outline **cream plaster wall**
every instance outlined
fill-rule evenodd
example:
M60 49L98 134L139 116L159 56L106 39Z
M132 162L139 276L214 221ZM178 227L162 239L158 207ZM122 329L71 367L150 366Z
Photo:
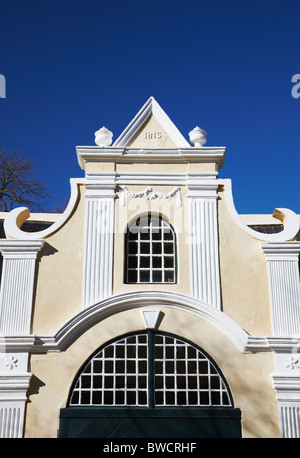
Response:
M126 158L123 163L120 158L119 162L108 162L102 161L96 162L87 162L85 166L86 173L100 173L115 172L120 174L123 173L161 173L171 174L174 173L186 173L191 172L204 173L215 172L217 171L217 167L215 163L191 163L186 163L184 160L180 163L157 163L147 162L147 158L145 156L145 161L140 163L132 163Z
M243 437L279 437L278 408L270 376L274 371L272 354L242 354L222 333L206 322L185 312L170 308L161 310L166 314L159 329L187 338L204 349L216 361L228 382L233 394L235 405L242 410ZM123 334L144 329L141 311L137 309L123 312L99 322L82 335L65 351L31 355L31 371L33 375L27 408L25 437L56 437L59 426L59 409L65 407L71 385L79 368L96 349L110 340ZM253 335L271 335L270 311L266 263L258 242L247 235L238 227L229 213L222 188L220 188L218 201L220 262L221 274L222 310L248 332ZM36 289L32 333L52 335L69 319L82 309L82 292L85 210L84 186L80 186L79 198L72 216L60 230L46 239L46 245L38 262L38 277ZM115 218L113 294L150 289L148 285L127 285L123 283L124 269L124 239L127 223L139 215L151 212L160 214L168 219L175 229L177 244L178 284L151 285L151 289L172 291L190 295L190 270L189 209L186 186L181 186L182 207L177 207L177 198L149 200L126 196L126 206L120 206L120 187L115 202ZM117 164L112 169L119 172L153 172L184 173L198 168L190 165L146 164L133 165L127 164ZM155 191L167 193L173 190L175 186L154 186ZM144 191L148 186L127 185L132 192ZM213 165L202 164L198 171L212 171ZM106 171L111 170L111 164L104 167ZM97 167L92 167L92 171L97 171Z
M74 315L82 309L82 288L84 244L85 204L85 186L79 185L79 198L72 215L62 228L45 240L45 245L38 259L37 266L37 282L34 300L34 308L32 330L32 334L50 334L56 332L58 328Z
M222 303L222 310L234 320L251 335L272 335L269 296L267 265L264 255L259 245L259 241L246 234L235 222L228 210L224 192L220 186L218 204L220 265L221 279Z
M274 372L273 359L273 354L243 354L218 330L206 322L186 312L171 308L160 308L164 315L160 325L159 330L172 333L189 340L203 348L215 361L223 373L231 389L236 407L242 410L242 424L243 438L262 438L280 437L277 407L274 391L272 387L270 374ZM34 374L29 392L25 430L25 438L56 438L59 427L59 415L60 409L65 407L72 384L77 373L81 367L94 351L111 339L116 338L124 334L146 329L142 318L141 309L126 310L97 323L77 339L68 349L61 353L55 352L43 355L32 355L30 371Z

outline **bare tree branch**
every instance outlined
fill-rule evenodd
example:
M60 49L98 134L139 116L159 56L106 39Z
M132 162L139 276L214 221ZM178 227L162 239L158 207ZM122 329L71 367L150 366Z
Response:
M17 151L13 151L9 153L4 149L0 149L0 211L9 211L18 206L23 206L27 207L32 211L45 211L45 206L47 201L51 196L48 190L45 182L40 181L35 178L35 163L23 154Z

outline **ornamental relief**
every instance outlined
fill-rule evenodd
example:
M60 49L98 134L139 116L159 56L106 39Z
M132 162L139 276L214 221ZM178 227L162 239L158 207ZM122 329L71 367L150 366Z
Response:
M145 189L145 190L141 192L135 193L131 191L125 186L124 185L121 189L121 193L120 202L123 208L126 204L126 195L130 196L132 198L144 198L147 200L156 200L157 198L162 199L168 199L174 197L177 193L177 206L181 208L182 204L181 192L179 187L175 187L173 190L168 193L163 193L155 191L152 187L149 187Z

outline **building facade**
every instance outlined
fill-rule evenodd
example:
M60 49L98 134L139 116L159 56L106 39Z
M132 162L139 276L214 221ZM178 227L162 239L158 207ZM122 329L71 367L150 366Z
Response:
M225 147L206 147L206 133L198 127L191 131L187 141L152 96L113 144L111 132L104 127L95 133L96 146L77 146L78 163L85 173L84 179L71 178L71 197L66 210L52 223L34 232L24 230L30 212L25 208L14 209L3 219L5 236L0 241L3 260L0 299L0 437L50 438L59 437L233 437L258 438L300 437L300 360L299 356L300 294L299 271L299 216L287 209L276 209L266 222L259 217L250 220L237 214L234 205L230 180L217 176L225 160Z

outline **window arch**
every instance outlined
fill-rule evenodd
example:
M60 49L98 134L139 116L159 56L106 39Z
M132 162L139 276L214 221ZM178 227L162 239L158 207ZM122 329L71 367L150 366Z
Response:
M205 352L190 342L172 335L160 332L147 331L128 335L115 340L98 350L89 360L77 377L70 395L69 406L138 406L142 407L195 406L209 407L216 406L229 407L234 405L231 394L224 378L217 366Z
M135 219L128 227L126 235L125 248L125 283L176 283L176 239L174 230L170 224L159 215L150 214L143 215Z

